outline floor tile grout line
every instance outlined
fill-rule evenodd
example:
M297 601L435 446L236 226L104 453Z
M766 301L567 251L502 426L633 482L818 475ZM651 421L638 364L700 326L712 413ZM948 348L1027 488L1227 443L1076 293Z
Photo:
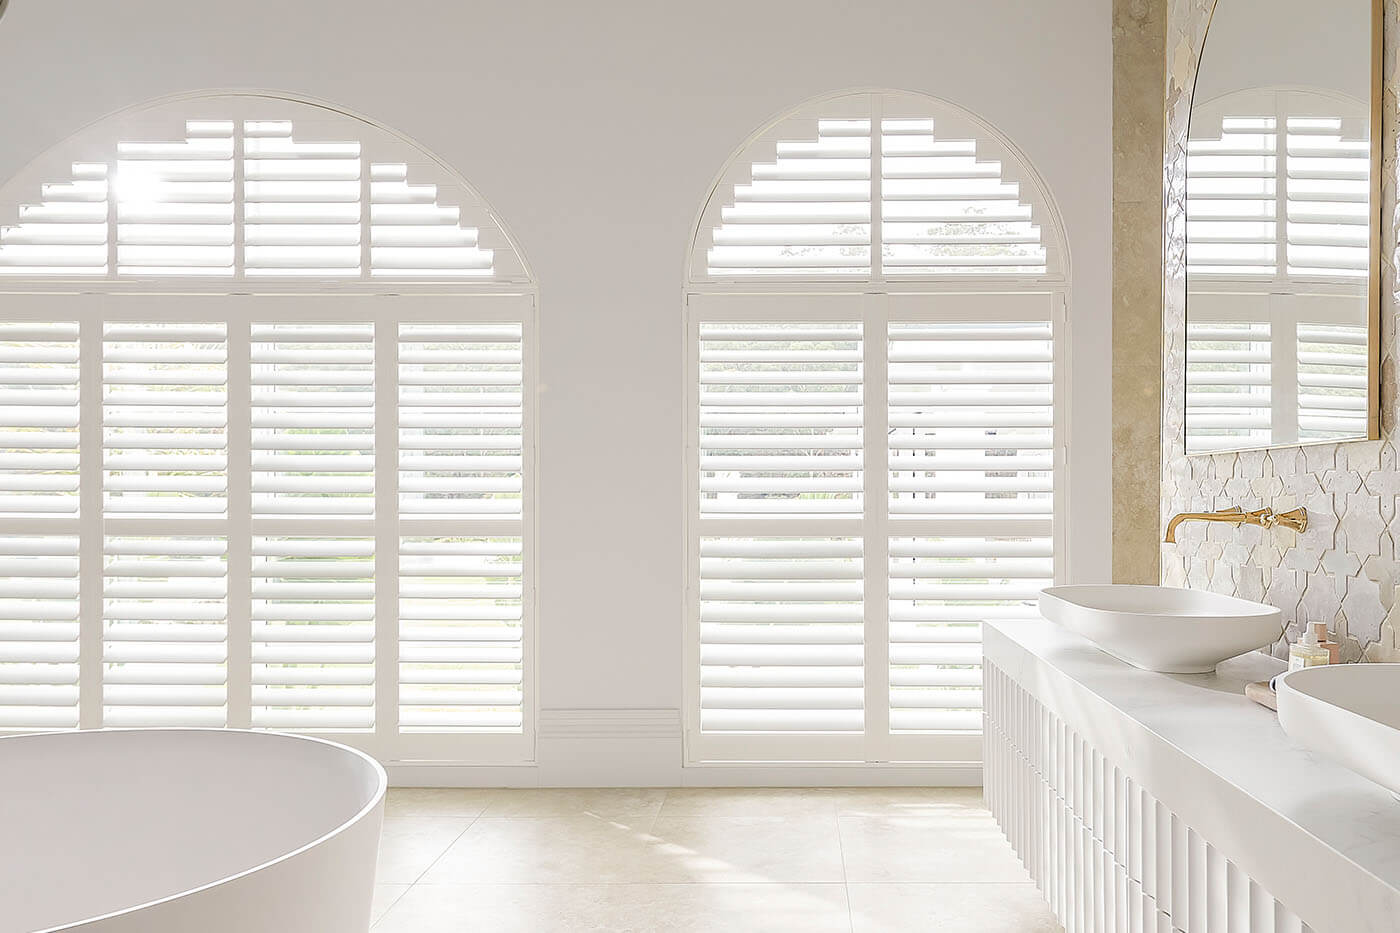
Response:
M850 933L854 933L853 909L851 904L850 883L847 872L846 861L844 853L844 842L841 831L841 819L839 807L833 804L833 821L835 825L838 844L838 851L841 861L843 885L843 894L845 898L848 923L848 929Z
M410 884L410 888L419 883L422 879L441 859L482 817L479 812L456 837L452 839L432 861Z

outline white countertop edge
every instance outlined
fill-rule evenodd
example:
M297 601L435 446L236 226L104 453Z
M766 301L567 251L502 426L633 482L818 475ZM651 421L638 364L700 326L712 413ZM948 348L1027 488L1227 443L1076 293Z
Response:
M1280 728L1275 713L1244 698L1243 684L1266 679L1284 668L1282 662L1257 652L1224 662L1215 674L1176 675L1141 671L1102 652L1090 642L1045 620L1029 622L989 622L984 625L984 655L1126 774L1317 932L1394 931L1400 922L1400 803L1380 786L1295 745Z

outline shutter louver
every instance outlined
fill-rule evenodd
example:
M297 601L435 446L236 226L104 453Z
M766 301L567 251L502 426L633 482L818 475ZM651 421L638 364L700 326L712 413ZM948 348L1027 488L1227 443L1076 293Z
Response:
M180 142L118 142L114 185L117 219L117 271L119 275L184 276L231 276L234 272L234 127L231 120L190 120L185 122L186 139Z
M122 323L105 326L103 357L103 428L104 512L108 516L222 515L227 507L227 357L225 324Z
M864 727L862 547L859 539L803 537L728 538L706 537L700 541L700 585L701 667L700 726L706 732L860 732Z
M371 167L371 272L373 276L418 277L489 277L493 275L493 250L480 247L480 229L460 225L461 212L458 207L438 203L438 186L431 184L409 184L408 165L401 163L373 163Z
M47 323L0 323L0 463L0 514L50 517L76 516L79 508L79 365L78 324L74 322Z
M1287 274L1315 276L1345 280L1363 278L1369 273L1370 141L1362 134L1349 134L1342 119L1289 116L1286 121L1287 171Z
M1219 139L1192 138L1188 142L1187 156L1188 274L1268 277L1278 272L1277 150L1278 138L1276 117L1261 116L1229 116L1222 119Z
M889 336L889 466L890 512L896 516L972 517L989 522L1018 518L1048 518L1052 512L1053 378L1051 327L1049 322L966 324L892 323Z
M519 538L449 538L405 537L400 542L399 586L400 726L406 731L477 731L518 730L522 724L523 616L522 543Z
M886 119L881 121L882 231L882 272L887 276L973 274L1045 275L1048 264L1038 225L1032 222L1032 206L1021 201L1019 184L1004 180L1001 162L978 160L975 139L944 139L936 136L932 119Z
M71 180L65 183L43 183L40 203L18 205L18 224L0 227L0 275L105 275L109 272L108 251L109 169L106 163L78 162L71 165Z
M369 323L333 323L325 324L255 324L251 331L253 449L252 478L253 516L371 516L374 510L374 325Z
M1005 538L902 537L890 541L890 729L895 732L942 731L977 732L981 727L981 621L1035 618L1039 590L1054 583L1052 540L1048 537Z
M374 727L375 631L374 541L366 538L255 536L253 543L252 588L253 725L259 728L327 730L368 730Z
M399 329L399 510L404 516L501 517L520 516L522 488L522 332L520 324L400 324Z
M78 724L79 628L78 540L76 536L0 537L0 729L26 730L75 728Z
M1271 435L1272 417L1272 344L1270 323L1213 322L1188 324L1187 411L1190 422L1190 449L1199 450L1267 444Z
M1365 435L1367 430L1368 378L1368 330L1365 324L1335 324L1325 325L1300 323L1297 328L1298 416L1298 438L1304 442Z
M859 513L862 499L862 342L860 325L851 323L702 324L700 342L700 383L701 511L706 514L810 514Z
M301 142L294 139L291 120L251 120L243 122L243 200L244 274L251 277L275 276L354 277L361 273L361 145L357 142Z
M226 724L227 598L226 541L220 537L108 537L105 542L103 620L103 725L110 727L177 726L221 727Z
M750 183L733 186L733 203L720 209L721 225L712 230L713 244L707 255L710 275L754 277L782 275L867 276L871 270L871 125L868 119L818 119L816 140L778 141L773 163L753 163Z

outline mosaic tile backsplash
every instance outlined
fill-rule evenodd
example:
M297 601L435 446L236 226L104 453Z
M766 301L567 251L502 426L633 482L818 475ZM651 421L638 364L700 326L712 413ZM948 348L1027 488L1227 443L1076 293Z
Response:
M1382 440L1186 458L1184 450L1185 358L1185 150L1192 88L1213 0L1168 0L1164 177L1165 227L1161 522L1179 512L1268 505L1280 512L1302 504L1310 513L1307 532L1185 522L1177 532L1178 543L1161 545L1162 584L1212 590L1281 607L1288 624L1285 637L1272 650L1281 658L1306 622L1326 621L1342 646L1344 660L1400 661L1400 603L1395 594L1400 578L1400 515L1400 459L1395 386L1400 295L1397 291L1396 248L1400 211L1397 201L1397 51L1400 47L1400 20L1396 0L1386 1L1384 30L1382 212Z

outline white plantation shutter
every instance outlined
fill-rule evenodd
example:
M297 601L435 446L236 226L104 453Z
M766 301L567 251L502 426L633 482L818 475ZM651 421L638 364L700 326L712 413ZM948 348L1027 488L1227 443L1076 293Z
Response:
M373 323L332 322L312 324L292 323L254 324L251 333L252 508L254 516L366 516L374 514L375 395L374 391L375 333Z
M859 538L705 538L700 543L700 728L708 732L753 733L813 732L860 733L864 726L862 553Z
M252 720L255 728L368 730L374 727L375 643L375 556L373 539L323 536L256 536L252 547Z
M0 322L0 515L57 516L77 515L79 505L79 365L78 324L74 322Z
M530 619L533 607L529 491L531 392L528 366L532 301L525 296L399 297L144 296L13 296L9 312L33 318L0 323L5 425L0 425L0 539L0 731L85 726L231 726L333 733L386 759L519 760L529 756Z
M1267 322L1204 322L1197 320L1188 324L1187 387L1187 411L1191 426L1192 449L1227 448L1268 444L1273 432L1274 406L1272 379L1273 342L1271 324Z
M826 514L859 512L862 487L862 357L860 324L738 323L700 326L700 380L701 512L709 514Z
M400 545L399 722L406 731L517 730L522 726L523 616L522 544L519 538L403 538Z
M386 129L319 107L265 95L211 95L159 104L99 122L42 156L0 190L0 276L41 279L105 277L127 279L480 281L527 284L530 278L496 219L478 195L440 163Z
M173 512L223 514L227 507L228 418L227 411L227 337L224 323L107 323L103 337L103 509L107 515L154 516Z
M1054 295L1024 294L772 296L693 293L693 526L691 580L695 685L688 749L701 760L964 760L977 756L981 720L981 621L1035 617L1038 592L1056 580L1054 495L1057 458ZM842 312L862 316L863 323L838 318Z
M693 278L704 281L940 279L966 277L1036 278L1058 275L1063 249L1034 179L1011 148L972 116L912 94L851 94L826 100L773 124L735 158L715 188L701 220L692 260ZM870 245L881 244L874 261Z
M979 158L977 138L958 138L945 132L941 121L923 118L888 118L881 120L882 268L885 276L950 275L1044 275L1047 270L1047 251L1031 205L1022 200L1019 183L1005 179L1000 160Z
M113 188L116 217L117 274L121 275L181 276L186 275L232 276L235 263L235 196L234 124L225 120L186 120L185 140L172 142L118 141Z
M77 536L46 535L26 537L0 536L0 641L0 729L56 729L76 727L79 715L79 545Z
M521 458L523 403L521 325L499 325L414 324L399 327L399 509L407 515L519 516L522 492Z
M242 143L244 271L248 277L286 275L334 277L358 276L361 270L362 209L362 177L361 143L354 141L303 141L294 137L291 120L250 120L243 123Z
M687 757L695 761L970 761L980 756L982 621L1034 617L1039 590L1061 578L1055 503L1064 442L1058 429L1056 321L1064 306L1064 237L1035 171L991 128L956 107L916 95L882 92L843 95L816 102L774 123L741 149L722 172L696 227L688 293L690 511Z
M1365 116L1346 120L1333 116L1290 116L1286 118L1287 174L1287 270L1290 275L1320 276L1337 279L1364 279L1369 271L1369 247L1370 147Z
M196 536L108 536L104 543L103 584L103 725L117 727L156 726L225 726L227 719L227 544L223 538Z
M1196 123L1195 115L1187 152L1188 272L1193 275L1220 275L1270 277L1278 272L1279 255L1278 242L1278 122L1270 107L1269 113L1249 112L1222 117L1217 124Z
M0 275L73 276L101 276L109 273L109 213L110 201L109 168L107 163L72 162L69 181L41 183L38 203L22 202L15 205L15 224L0 226Z
M1368 411L1368 329L1366 324L1317 324L1299 323L1297 327L1298 437L1306 441L1357 436L1366 432Z

